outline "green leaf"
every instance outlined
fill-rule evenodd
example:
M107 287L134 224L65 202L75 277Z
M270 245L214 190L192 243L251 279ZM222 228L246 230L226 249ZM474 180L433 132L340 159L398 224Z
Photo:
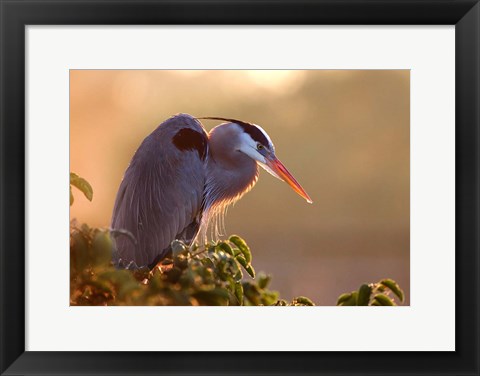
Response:
M72 192L71 185L70 188L70 205L71 207L74 202L74 198Z
M306 306L315 306L315 305L309 298L302 296L298 296L300 297L295 298L295 301L299 304Z
M215 268L215 266L213 262L210 258L206 257L205 257L200 260L200 261L205 267L213 269Z
M403 291L395 281L391 279L384 279L379 283L386 287L390 289L400 300L402 303L404 300L404 293Z
M247 263L244 257L240 255L238 256L237 256L235 260L239 262L244 268L246 268L248 264Z
M236 274L235 273L234 278L236 281L240 281L243 277L243 274L241 268L238 268L238 270Z
M379 292L385 292L386 290L385 286L384 286L380 284L376 284L376 290Z
M268 292L264 292L261 299L262 304L266 306L274 305L278 300L278 292L272 291L266 291Z
M370 300L372 289L369 285L365 284L364 284L359 288L358 292L357 305L360 306L367 306Z
M252 260L252 256L251 252L249 248L243 239L236 235L232 235L231 237L230 235L229 241L233 243L241 252L247 263L248 264L250 264Z
M337 303L338 305L345 306L356 306L357 304L357 299L358 293L359 292L356 291L352 292L348 298L349 299L344 299L341 303ZM345 295L344 293L343 295Z
M378 302L380 305L385 306L394 306L395 304L390 298L383 294L376 294L374 298L375 302Z
M243 294L244 296L243 286L241 282L237 282L235 285L235 295L240 305L243 305Z
M339 296L337 300L337 305L341 305L341 303L343 303L351 299L352 294L350 293L344 293Z
M260 297L261 299L261 292L256 284L253 284L253 283L249 281L241 283L243 284L244 295L248 300L251 304L249 305L253 305L257 306L261 304Z
M226 253L232 256L235 256L235 254L233 250L230 246L230 245L225 242L221 241L223 242L219 242L219 244L217 244L217 248L221 249L222 250Z
M70 184L74 186L80 190L90 202L93 198L93 190L90 184L84 179L80 177L74 173L70 173Z
M263 289L264 289L267 287L271 280L271 276L261 273L258 278L258 286Z
M252 265L247 263L244 257L240 255L236 257L236 259L242 266L252 278L255 278L255 271Z
M253 278L255 278L255 271L252 265L250 263L245 269L249 275Z
M235 293L235 285L236 283L231 275L229 275L226 279L228 283L229 284L225 287L232 293Z

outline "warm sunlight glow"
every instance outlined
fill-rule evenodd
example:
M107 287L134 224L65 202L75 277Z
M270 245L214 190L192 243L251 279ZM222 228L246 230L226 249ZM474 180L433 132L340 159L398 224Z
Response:
M244 72L252 82L259 86L272 91L279 91L277 90L286 91L295 90L303 80L302 72L298 71L286 70L250 70Z

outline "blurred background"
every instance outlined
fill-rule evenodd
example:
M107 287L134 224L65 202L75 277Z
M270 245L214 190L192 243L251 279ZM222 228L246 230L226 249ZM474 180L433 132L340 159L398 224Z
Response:
M199 116L216 116L234 118L259 124L266 130L274 142L277 155L310 195L314 203L309 205L286 185L262 170L257 185L229 210L226 220L226 234L237 234L243 237L252 249L254 267L273 276L271 288L279 291L281 297L289 300L299 295L306 295L319 305L334 305L339 294L357 289L363 282L375 282L386 277L396 280L406 293L405 305L409 305L410 285L409 184L410 75L408 70L317 70L299 71L262 70L256 71L70 70L70 170L87 179L94 188L93 202L87 201L79 191L74 191L75 202L71 209L70 217L93 226L108 227L117 190L130 160L141 141L163 121L172 115L181 112ZM220 122L203 120L208 131Z

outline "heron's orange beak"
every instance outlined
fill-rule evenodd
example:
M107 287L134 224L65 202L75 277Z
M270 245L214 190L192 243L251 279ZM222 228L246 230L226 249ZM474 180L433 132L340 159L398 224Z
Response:
M280 180L284 181L298 194L302 197L309 203L313 203L313 202L305 190L301 186L293 176L282 163L280 160L275 157L271 159L267 158L267 165L275 174Z

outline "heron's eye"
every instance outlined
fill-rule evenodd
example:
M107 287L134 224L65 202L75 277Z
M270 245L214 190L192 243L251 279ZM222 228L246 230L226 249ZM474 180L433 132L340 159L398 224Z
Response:
M257 143L257 150L261 150L265 148L264 147L263 145L259 143L258 145Z

